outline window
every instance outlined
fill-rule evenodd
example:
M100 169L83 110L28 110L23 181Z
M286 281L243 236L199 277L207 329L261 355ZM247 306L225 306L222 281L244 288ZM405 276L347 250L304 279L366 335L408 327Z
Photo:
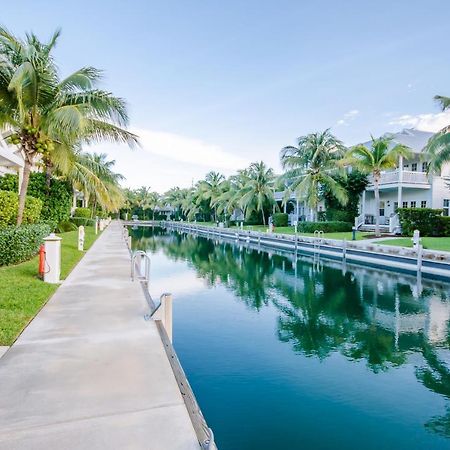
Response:
M380 205L379 214L380 216L384 216L385 214L385 203L384 201L380 201Z
M403 169L407 169L405 170L409 169L409 164L404 164L403 167Z
M394 202L394 212L397 212L398 208L398 202Z
M407 201L403 201L402 203L402 207L405 208L409 207L408 206L408 202Z
M427 202L426 200L422 200L421 203L421 208L426 208L427 206Z
M416 208L416 201L411 201L410 204L411 209L412 208Z
M428 168L428 162L423 162L422 165L422 172L427 172Z
M413 171L417 171L417 163L412 163L411 166L411 170Z
M450 199L444 199L443 202L443 215L445 216L449 216L450 204Z

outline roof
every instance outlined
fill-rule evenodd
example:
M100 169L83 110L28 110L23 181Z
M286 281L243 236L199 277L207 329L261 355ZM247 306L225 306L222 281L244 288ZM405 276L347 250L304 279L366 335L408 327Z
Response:
M402 144L407 146L415 153L421 153L428 142L428 141L435 133L423 131L412 128L409 129L405 129L399 132L395 133L385 133L382 137L388 137L392 138L394 144ZM372 141L368 141L362 144L369 147L370 147Z
M9 167L23 167L24 165L23 159L19 156L16 155L11 149L6 146L2 146L0 142L0 166Z

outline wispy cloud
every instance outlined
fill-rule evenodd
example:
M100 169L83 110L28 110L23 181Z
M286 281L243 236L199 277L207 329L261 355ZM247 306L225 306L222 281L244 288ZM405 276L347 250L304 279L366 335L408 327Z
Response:
M356 109L353 109L344 114L343 118L342 118L337 121L337 125L342 126L348 126L360 113L360 111Z
M177 161L210 168L228 170L246 166L248 161L232 153L226 151L219 146L215 144L208 143L200 139L185 136L168 132L155 131L147 129L133 129L133 132L139 136L142 147L145 151L169 159Z
M207 172L214 170L229 175L242 168L246 167L251 162L244 158L217 145L200 139L175 133L158 131L140 128L131 128L131 131L138 135L142 147L132 151L124 145L112 145L108 143L97 144L86 149L89 151L106 152L110 158L116 160L116 170L126 177L125 185L130 187L149 186L153 189L162 192L174 186L187 187L204 177Z
M404 127L412 127L423 131L436 132L450 124L450 111L444 111L446 112L434 113L436 114L431 113L414 115L403 115L393 118L389 123L389 125L398 125Z

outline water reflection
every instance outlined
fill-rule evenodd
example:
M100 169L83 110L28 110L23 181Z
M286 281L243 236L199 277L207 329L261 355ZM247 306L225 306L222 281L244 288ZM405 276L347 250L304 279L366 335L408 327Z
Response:
M142 229L134 231L139 247L154 252L162 250L169 259L185 261L211 286L219 283L229 289L251 309L259 310L273 305L278 311L277 330L278 339L292 346L293 351L322 361L337 351L351 361L363 361L373 373L387 372L408 362L416 365L416 379L428 389L446 399L450 399L449 346L450 306L448 284L424 279L420 286L412 276L375 270L370 268L327 261L299 255L284 255L179 233L166 233L163 229ZM424 424L427 430L450 438L450 402L446 414L433 417Z

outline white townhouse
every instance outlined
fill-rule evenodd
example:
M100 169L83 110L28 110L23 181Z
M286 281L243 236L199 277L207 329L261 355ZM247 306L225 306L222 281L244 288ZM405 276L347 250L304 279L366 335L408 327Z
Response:
M382 171L379 187L380 193L380 227L382 231L394 233L399 230L398 216L396 212L398 207L407 208L435 208L443 209L445 215L450 215L450 189L447 185L450 181L450 164L444 165L440 174L427 174L427 161L424 153L424 149L428 141L434 134L414 129L405 129L401 132L385 134L392 138L392 145L399 143L406 145L412 150L412 157L406 160L400 156L396 169ZM374 230L376 212L373 181L369 175L369 183L365 190L360 197L359 208L359 216L355 218L355 226L361 230ZM294 221L312 220L312 211L302 202L298 201L293 193L286 205L282 206L283 211L289 213L289 223L293 225ZM275 199L281 207L284 196L284 192L275 192ZM324 202L319 203L319 211L325 210ZM371 147L371 140L363 144Z
M24 164L23 158L21 156L16 147L10 146L4 141L0 134L0 176L9 173L19 173L19 181L22 175Z
M433 133L421 131L414 129L405 129L400 132L386 135L392 138L392 145L400 143L409 147L413 155L407 160L399 156L397 168L382 172L379 186L380 198L380 205L379 209L381 230L395 233L399 228L397 208L442 208L445 215L449 215L450 189L447 185L450 179L445 179L450 176L450 164L445 164L440 174L427 174L428 162L424 153L425 146ZM360 199L359 215L355 220L355 226L359 229L372 230L375 222L376 208L374 194L373 178L369 175L369 183ZM370 146L372 142L368 142L363 145Z

